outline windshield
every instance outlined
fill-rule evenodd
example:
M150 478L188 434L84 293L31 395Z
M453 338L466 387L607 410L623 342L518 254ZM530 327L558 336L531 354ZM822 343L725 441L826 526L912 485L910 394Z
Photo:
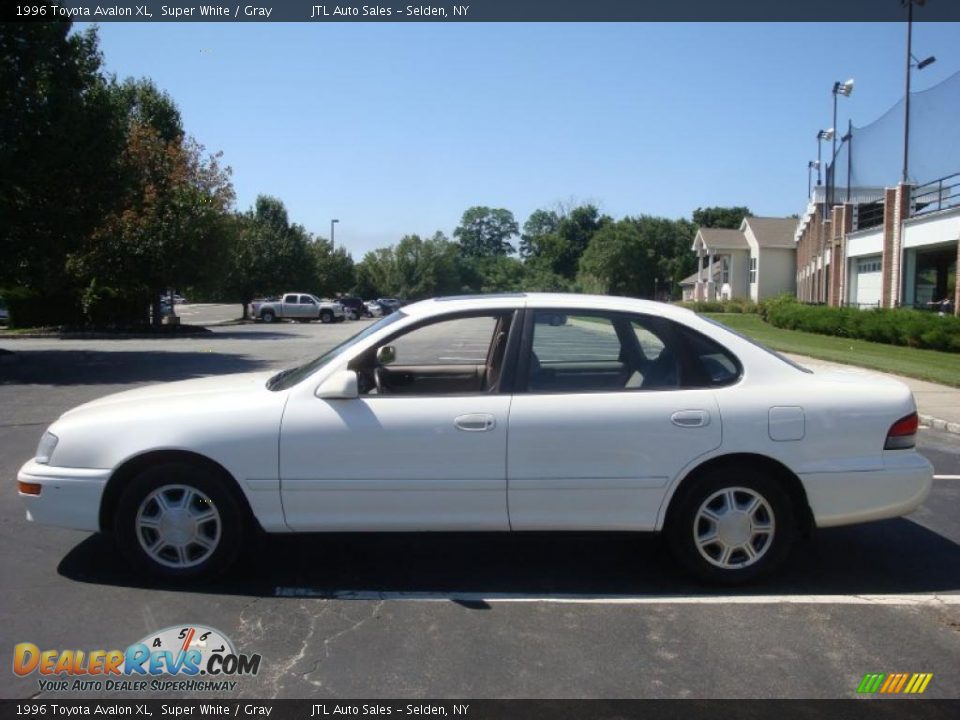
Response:
M402 312L397 311L377 321L320 356L302 365L284 370L271 377L267 382L267 389L273 391L280 391L292 387L340 355L353 346L382 329L406 317Z
M703 315L699 315L700 318L738 337L773 356L779 360L798 370L808 374L813 374L813 371L799 364L778 352L724 324L711 318L707 317Z

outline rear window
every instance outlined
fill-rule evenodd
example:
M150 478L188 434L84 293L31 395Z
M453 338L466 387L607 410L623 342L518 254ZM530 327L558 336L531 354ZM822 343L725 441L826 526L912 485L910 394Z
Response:
M710 318L700 315L701 319L726 331L753 345L776 358L782 362L797 370L807 374L813 374L813 371L797 363L778 352L724 324Z

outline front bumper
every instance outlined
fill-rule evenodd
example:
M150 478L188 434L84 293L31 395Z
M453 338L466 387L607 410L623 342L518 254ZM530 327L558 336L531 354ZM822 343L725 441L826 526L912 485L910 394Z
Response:
M110 475L110 469L66 468L46 465L30 460L19 471L17 481L41 485L41 492L38 496L18 493L26 508L26 516L29 521L50 525L94 532L99 531L99 513L103 492Z
M932 486L933 468L927 459L914 452L888 451L885 455L883 469L857 472L802 474L800 478L805 488L809 504L817 527L831 527L903 516L915 510L926 498Z

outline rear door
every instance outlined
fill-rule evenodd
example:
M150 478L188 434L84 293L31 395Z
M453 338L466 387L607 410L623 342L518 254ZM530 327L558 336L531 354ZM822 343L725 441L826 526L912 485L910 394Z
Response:
M299 317L299 296L296 294L288 294L283 297L280 306L280 315L285 318L295 318Z
M528 311L516 392L510 409L507 462L509 519L513 530L570 529L653 529L668 484L686 465L721 445L721 420L712 387L687 387L682 338L658 317L586 311Z

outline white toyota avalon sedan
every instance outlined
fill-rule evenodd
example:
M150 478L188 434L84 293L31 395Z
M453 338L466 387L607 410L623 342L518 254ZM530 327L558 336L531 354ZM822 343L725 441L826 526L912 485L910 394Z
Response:
M403 307L311 362L276 373L231 375L157 385L111 395L66 412L44 433L36 453L17 476L28 519L62 527L113 533L120 549L137 568L171 580L210 576L238 559L245 535L259 528L270 533L329 531L661 531L679 562L701 579L732 583L756 577L783 562L797 536L816 528L889 518L910 512L924 500L932 484L932 466L914 450L918 421L914 399L906 385L860 372L811 372L707 319L669 305L624 298L575 295L515 294L430 300Z

